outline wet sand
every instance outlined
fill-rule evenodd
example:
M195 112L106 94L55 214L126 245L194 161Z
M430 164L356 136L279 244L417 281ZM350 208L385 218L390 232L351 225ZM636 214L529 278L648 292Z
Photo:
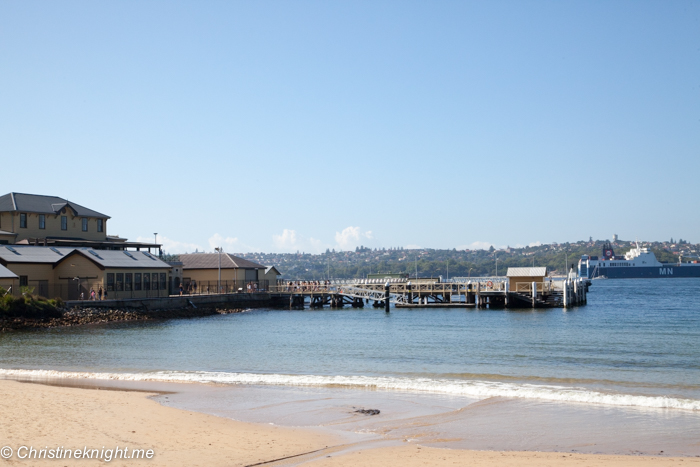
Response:
M380 403L386 395L353 392L339 405L334 402L335 412L328 410L328 403L318 402L316 392L306 402L311 409L298 416L299 399L250 388L243 390L192 384L131 384L106 382L64 381L51 382L86 387L73 387L0 380L0 445L13 447L15 455L6 465L104 465L104 461L95 459L65 462L53 459L16 459L18 446L33 446L37 449L60 447L67 449L128 447L132 449L153 449L155 456L151 460L113 459L109 465L131 465L140 464L177 466L204 465L321 465L337 466L354 465L514 465L621 466L644 465L655 466L700 465L699 457L673 457L600 455L558 452L480 451L431 447L423 445L420 438L406 439L402 430L378 430L371 428L382 424L381 418L354 413L352 404L361 402ZM171 407L198 400L216 405L230 399L235 393L242 405L232 411L256 413L261 420L276 414L277 422L293 423L307 419L302 428L287 428L267 423L242 422L198 412ZM395 401L394 405L382 404L389 413L401 407L420 418L448 407L449 403L419 404L420 408L405 409L406 405ZM323 429L313 428L313 412L326 413ZM416 422L417 431L431 432L429 428ZM431 434L422 439L427 442L440 441ZM336 401L343 398L336 395L327 400ZM111 390L87 389L95 386ZM126 391L122 389L141 389L141 391ZM407 401L415 395L406 395Z

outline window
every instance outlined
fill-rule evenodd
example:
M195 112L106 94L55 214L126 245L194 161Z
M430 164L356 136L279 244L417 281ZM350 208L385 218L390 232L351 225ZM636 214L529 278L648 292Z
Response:
M124 289L124 284L123 282L124 278L124 274L122 273L116 273L116 290L119 291L123 291Z
M135 273L134 276L134 290L136 291L140 291L141 289L141 273Z
M144 273L143 276L143 290L150 290L150 274L148 273Z
M106 274L107 278L107 282L106 289L108 291L114 291L114 273L108 273Z
M19 276L19 285L20 287L24 287L28 286L28 276L24 275L26 276Z
M125 290L127 291L131 291L132 289L132 273L125 273Z
M99 232L103 232L104 230L104 220L102 219L97 219L97 231Z
M61 216L61 230L67 230L67 216Z
M45 229L45 216L44 214L40 214L39 217L39 229Z
M82 218L82 230L83 232L87 232L88 230L88 219L86 218Z
M20 213L20 228L27 228L27 214L25 213Z
M159 290L158 273L153 273L152 282L152 289L154 290Z
M164 273L160 273L160 289L162 290L166 290L166 274Z

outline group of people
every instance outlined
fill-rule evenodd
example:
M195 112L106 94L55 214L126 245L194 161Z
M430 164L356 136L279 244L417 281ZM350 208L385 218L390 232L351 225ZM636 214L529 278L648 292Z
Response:
M288 292L313 291L317 291L326 290L330 285L330 281L326 280L324 281L290 281L286 282L285 287L285 291Z
M184 287L182 281L179 285L179 295L182 296L184 292L185 293L189 295L196 294L197 294L197 285L196 281L192 280L194 281L189 282L186 287L187 291ZM209 293L208 288L206 293Z
M91 301L107 299L107 291L103 289L101 285L96 293L95 288L91 288L90 293L90 299ZM81 300L83 300L83 292L81 292Z
M179 288L179 295L195 295L198 293L198 286L195 280L186 284L180 283ZM251 281L246 284L246 289L247 293L255 293L260 291L258 282ZM228 293L236 291L235 286L233 289L226 281L225 285L222 280L220 287L219 293ZM199 291L202 294L210 294L210 288L208 284L206 287L202 286ZM211 293L216 293L216 284L214 284ZM241 292L242 288L237 290Z

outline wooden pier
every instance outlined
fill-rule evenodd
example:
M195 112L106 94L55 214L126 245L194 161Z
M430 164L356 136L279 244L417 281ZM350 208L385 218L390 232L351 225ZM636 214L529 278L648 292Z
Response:
M340 308L347 306L362 308L366 305L383 308L388 312L390 302L397 308L544 308L580 306L586 304L588 284L585 279L573 277L527 283L518 282L511 285L508 279L503 277L483 277L462 281L441 282L434 280L421 279L359 280L329 281L302 281L282 282L270 288L269 292L277 305L303 309L304 307L317 308L328 306L332 308Z

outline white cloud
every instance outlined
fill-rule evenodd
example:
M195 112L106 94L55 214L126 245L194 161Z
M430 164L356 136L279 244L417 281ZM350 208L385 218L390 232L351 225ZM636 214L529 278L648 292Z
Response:
M534 242L532 242L527 245L529 247L534 247L541 246L543 242L537 241ZM519 243L514 245L514 248L523 248L526 246L524 245Z
M163 245L163 249L166 253L173 254L179 253L192 252L196 250L203 251L203 247L197 244L179 241L171 239L165 236L159 235L157 241ZM139 236L136 240L138 242L147 243L151 243L154 241L154 237L143 237Z
M288 229L284 229L281 235L273 235L273 243L276 248L283 250L287 250L296 248L298 244L298 238L297 234L295 230Z
M306 237L299 235L294 229L284 229L280 235L274 234L272 237L274 248L279 252L294 252L299 251L313 253L322 253L330 246L317 239L310 237Z
M337 246L342 250L349 250L359 246L364 239L370 240L373 239L372 231L361 232L360 227L348 226L340 232L336 232L335 239Z
M472 243L467 245L462 245L455 247L459 250L467 250L465 249L474 250L488 250L492 246L496 247L495 245L489 242L480 241L476 241Z
M208 239L208 241L211 251L218 247L223 247L224 251L232 252L248 252L255 251L253 247L242 243L240 241L237 237L224 237L216 232L215 234Z
M418 245L412 244L408 244L410 245L407 245L403 248L412 250L415 249L422 249L422 247Z

